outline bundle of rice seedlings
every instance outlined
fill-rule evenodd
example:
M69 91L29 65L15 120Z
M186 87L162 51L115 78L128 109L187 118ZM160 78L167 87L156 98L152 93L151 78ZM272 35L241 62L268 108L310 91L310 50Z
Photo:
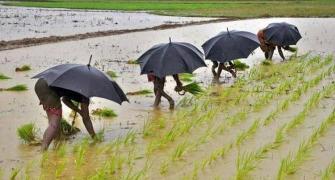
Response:
M143 90L142 90L131 92L127 92L126 95L143 95L150 94L153 92L151 90L145 89Z
M60 124L61 131L61 135L70 136L75 134L81 131L80 130L80 129L76 127L74 127L68 123L65 119L62 118Z
M265 66L269 66L273 64L272 61L268 60L265 60L260 63Z
M194 78L193 74L186 73L182 73L178 75L180 76L179 77L181 81L188 82L192 82L193 80L193 76Z
M116 78L119 76L115 73L117 72L111 71L107 71L106 74L112 78Z
M1 73L0 74L0 80L2 80L11 79L11 78Z
M27 71L31 70L31 67L28 65L23 65L22 67L18 67L14 70L17 72Z
M37 136L38 132L38 130L35 125L36 124L30 123L28 124L23 125L18 128L17 129L17 134L22 141L27 144L34 144L38 143L39 140Z
M127 64L138 64L140 63L136 60L131 59L127 61Z
M116 117L117 115L112 109L106 108L99 108L97 109L92 111L93 116L94 115L97 115L103 117Z
M187 85L183 86L183 90L190 93L194 95L196 95L203 92L203 90L199 84L195 82L193 82Z
M0 89L0 90L13 91L24 91L28 89L26 85L20 84L21 85L17 85L9 88L4 89Z
M234 61L234 65L236 69L236 70L243 71L246 69L250 68L249 67L247 64L242 62L238 60L236 60Z

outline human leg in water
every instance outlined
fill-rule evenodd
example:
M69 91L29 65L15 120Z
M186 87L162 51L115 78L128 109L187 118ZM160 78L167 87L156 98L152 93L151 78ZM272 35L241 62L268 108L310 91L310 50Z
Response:
M81 104L81 108L80 115L82 116L82 120L84 124L86 129L92 138L94 138L96 136L92 123L89 113L89 100L87 99L80 103Z
M53 139L54 139L58 136L59 136L60 131L60 127L61 115L60 116L53 113L49 111L46 111L47 113L49 123L48 127L45 131L43 135L42 146L41 148L43 152L44 151L47 150L49 146Z
M224 63L220 63L218 71L219 76L221 74L222 70L224 70L232 74L232 76L236 78L236 74L233 70L233 69L226 67Z
M285 57L282 51L281 46L277 46L278 52L282 59L285 60Z
M218 62L216 61L211 61L213 62L212 69L212 73L214 77L217 77L217 72L215 70L218 66Z

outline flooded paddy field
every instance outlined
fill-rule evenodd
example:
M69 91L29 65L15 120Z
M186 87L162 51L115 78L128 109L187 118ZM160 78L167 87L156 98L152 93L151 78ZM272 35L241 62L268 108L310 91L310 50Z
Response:
M318 58L310 59L306 57L298 60L271 66L269 69L258 70L264 75L250 76L250 83L237 82L236 88L247 89L236 94L224 93L236 90L225 86L235 81L228 74L224 74L220 80L221 85L212 84L212 76L209 68L198 69L195 73L195 79L206 87L211 85L208 96L187 102L173 91L174 85L172 78L168 78L167 91L179 104L174 112L168 111L168 103L163 100L160 111L154 111L152 106L154 98L152 94L143 96L129 96L130 103L125 103L121 106L111 102L96 98L91 99L91 110L104 107L112 108L119 116L112 118L102 118L92 115L95 131L104 130L105 139L103 143L89 146L85 151L84 163L80 166L74 163L77 157L71 148L77 144L83 145L82 141L88 135L79 117L74 124L83 131L67 142L66 156L67 160L67 169L77 169L72 172L68 170L58 171L59 178L92 177L100 172L107 177L126 178L128 173L133 176L142 175L150 179L176 179L197 177L203 179L223 177L223 179L234 177L253 177L257 179L272 179L277 177L283 158L302 166L292 177L298 179L305 176L309 179L318 178L320 173L325 169L335 155L331 130L324 132L322 137L313 140L309 148L312 158L303 159L307 163L295 163L303 160L293 161L299 146L303 140L308 141L311 135L334 109L334 60L330 58ZM220 32L228 29L245 30L255 33L269 23L285 21L297 25L303 38L297 44L299 56L311 51L311 56L319 55L335 54L334 18L269 18L204 24L171 29L131 33L119 35L56 43L10 50L0 51L0 72L12 78L0 81L0 88L10 87L17 84L26 84L29 91L17 92L0 91L0 136L2 137L0 147L0 167L5 173L5 177L9 176L13 168L22 168L19 177L24 175L27 164L32 163L31 176L35 177L41 174L46 178L53 176L58 164L64 163L61 158L52 159L59 152L51 148L48 160L53 162L46 166L40 166L40 161L44 159L38 147L23 145L16 136L16 128L23 124L31 122L35 123L43 132L47 125L45 114L33 90L35 81L32 76L52 66L64 63L88 63L89 57L92 53L94 66L104 71L112 70L120 77L114 78L125 92L129 92L144 89L152 89L152 84L147 81L147 76L140 76L139 65L128 64L127 61L136 59L146 50L157 43L168 42L169 36L174 41L183 41L191 43L200 48L204 41ZM252 67L260 63L265 58L258 48L245 62ZM134 136L128 132L135 132L133 142L119 145L111 144L119 136ZM104 168L106 161L112 163L115 158L123 167L110 172ZM175 132L176 127L179 131L185 124L191 127L186 134L178 131L169 141L169 132ZM33 70L25 72L15 72L15 68L29 64ZM305 118L296 124L290 122L299 115ZM64 108L64 117L69 120L70 109ZM302 92L297 98L290 97L291 92ZM288 177L289 171L281 170L282 178ZM333 129L332 121L326 121L328 129ZM274 61L279 62L281 57L275 52ZM271 142L273 138L279 138L283 135L282 141ZM280 106L287 98L290 103L286 106ZM313 96L318 103L308 104ZM239 102L232 95L241 97ZM274 77L266 77L266 71ZM256 90L252 88L257 86L262 90ZM199 116L203 121L195 121ZM264 102L257 106L256 101ZM319 143L323 146L311 146ZM309 167L314 167L312 171L308 171ZM245 76L241 71L238 76ZM307 89L300 89L306 84ZM292 54L285 52L287 57ZM292 157L287 158L291 151ZM240 170L245 167L247 172ZM199 106L191 103L195 101ZM85 169L85 173L79 169ZM208 66L212 64L207 61Z
M44 8L35 8L15 7L1 6L0 4L0 41L16 40L26 38L37 38L53 36L63 36L102 31L119 30L143 29L168 24L184 24L194 22L205 21L215 19L213 18L181 17L163 16L149 14L145 12L133 12L105 11L83 10L52 9Z

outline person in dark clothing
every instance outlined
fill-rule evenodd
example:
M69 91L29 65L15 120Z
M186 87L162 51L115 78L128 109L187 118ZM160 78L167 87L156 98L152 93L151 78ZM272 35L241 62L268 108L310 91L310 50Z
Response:
M167 99L170 105L169 109L174 109L174 101L164 90L165 83L166 81L165 77L161 78L158 77L152 74L148 74L148 80L149 82L153 82L154 86L154 91L155 97L154 106L156 109L159 105L161 101L161 98L162 96ZM182 83L179 78L178 74L176 74L172 76L176 82L176 84L175 91L179 92L182 91Z
M236 70L234 64L230 61L229 61L227 66L225 63L218 63L217 61L213 61L212 72L214 77L218 79L220 77L222 70L224 70L232 74L232 76L236 78ZM217 72L216 73L216 68L218 68Z
M67 90L60 88L56 88L48 86L47 82L43 79L39 79L35 85L35 91L40 101L40 104L43 105L43 109L46 111L49 122L49 126L45 131L43 135L42 146L42 150L47 150L52 140L59 136L60 130L60 122L62 118L62 109L61 98L67 106L81 115L86 128L93 138L95 134L89 115L88 104L89 106L89 100L81 95L72 91ZM81 105L81 110L73 104L72 100L78 101Z
M264 29L260 29L262 30L258 31L257 36L260 42L260 47L264 53L266 59L272 60L273 55L276 48L277 47L279 55L280 55L283 60L285 60L285 57L283 53L282 48L291 52L294 52L295 50L296 49L289 47L291 46L280 46L267 41L265 36Z

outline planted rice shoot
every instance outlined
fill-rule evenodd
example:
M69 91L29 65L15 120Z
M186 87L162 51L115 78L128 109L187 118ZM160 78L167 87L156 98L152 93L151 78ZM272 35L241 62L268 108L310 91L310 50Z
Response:
M97 116L110 118L115 117L117 117L117 115L112 109L108 108L99 108L92 111L93 116L94 115L98 115Z
M331 162L324 171L322 171L321 175L321 179L324 180L331 180L331 179L333 176L335 172L335 158L333 158L333 160Z
M245 63L240 61L241 60L236 60L232 63L234 63L234 68L238 71L243 71L249 68L250 66Z
M109 77L113 78L117 78L118 76L116 72L109 70L111 71L107 71L106 73Z
M150 90L148 89L144 89L142 90L130 92L127 92L126 95L136 96L137 95L146 95L154 93Z
M4 80L11 79L11 78L1 73L0 74L0 80Z
M0 89L0 90L11 91L24 91L28 90L27 86L23 84L18 84L20 85L16 85L12 87L4 89Z
M13 168L10 174L10 178L8 179L12 180L15 180L21 169L15 168Z
M139 62L137 60L131 59L127 61L127 64L139 64Z
M69 124L66 120L62 118L60 124L61 130L61 134L66 136L70 136L75 134L81 131L80 130L80 129Z
M31 67L28 65L24 65L20 67L18 67L14 70L17 72L19 72L27 71L31 70Z
M38 130L34 123L30 123L20 126L17 130L17 134L22 141L27 144L38 144L39 142L38 134Z

